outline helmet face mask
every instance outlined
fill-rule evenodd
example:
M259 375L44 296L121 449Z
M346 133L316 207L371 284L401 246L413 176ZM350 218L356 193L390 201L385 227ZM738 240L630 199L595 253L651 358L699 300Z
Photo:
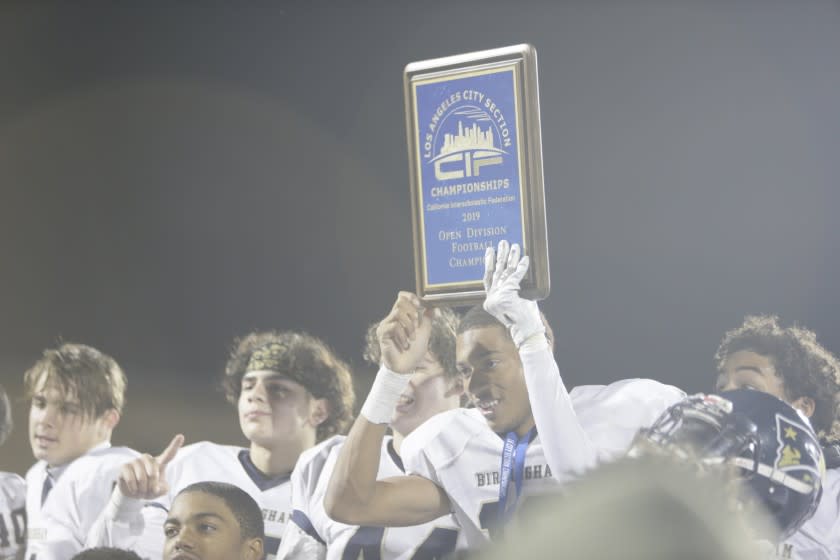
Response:
M633 457L655 451L693 462L699 469L724 468L735 474L739 508L759 507L771 515L777 526L775 534L759 534L755 536L775 541L782 540L791 534L813 514L819 502L824 465L821 448L808 422L791 407L774 396L757 391L741 389L714 395L694 395L670 407L650 428L640 430L629 453Z

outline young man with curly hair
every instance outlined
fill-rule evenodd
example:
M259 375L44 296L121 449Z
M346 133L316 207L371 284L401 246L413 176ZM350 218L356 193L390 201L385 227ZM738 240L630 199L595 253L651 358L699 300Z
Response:
M301 453L323 439L344 431L351 421L354 396L350 369L320 340L304 333L271 331L250 334L236 341L226 367L223 382L227 400L237 406L241 430L250 443L248 449L209 442L199 442L180 449L184 436L176 435L163 453L154 457L147 454L125 465L120 474L119 485L90 538L90 545L108 545L132 548L148 558L161 558L164 536L161 526L174 496L185 487L196 482L217 481L232 483L250 494L262 508L265 522L265 551L267 558L274 558L291 511L290 475Z
M814 430L823 441L837 438L840 433L837 411L838 399L840 395L840 363L834 355L818 343L814 332L800 326L782 327L775 315L747 316L741 326L726 333L715 355L718 376L717 389L721 391L746 388L769 393L788 403L809 419ZM780 546L779 555L784 558L794 558L802 560L833 559L840 557L840 465L829 461L823 483L823 494L815 514L796 533ZM835 457L827 452L826 457Z

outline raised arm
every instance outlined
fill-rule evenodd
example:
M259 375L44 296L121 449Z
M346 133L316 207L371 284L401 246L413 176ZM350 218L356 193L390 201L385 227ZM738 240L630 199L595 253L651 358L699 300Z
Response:
M336 521L357 525L392 526L410 526L434 520L450 511L449 499L443 490L432 481L418 476L401 476L377 481L382 441L395 406L417 365L426 353L431 329L430 311L424 310L418 297L411 293L401 291L390 313L379 325L377 332L382 358L380 369L366 400L342 447L327 489L324 504L327 514Z
M518 244L509 247L507 241L501 241L497 253L491 247L486 250L484 283L487 295L484 305L485 310L503 323L509 330L522 362L533 418L541 438L546 459L555 477L582 472L596 465L597 451L577 417L545 334L546 330L536 302L524 299L519 295L520 283L528 271L529 257L521 256Z
M169 492L165 474L166 468L184 442L184 435L177 434L162 453L156 456L145 454L123 465L109 501L88 532L85 544L85 548L102 547L115 547L133 550L144 557L157 558L162 554L164 539L163 528L166 512L162 507L150 501Z

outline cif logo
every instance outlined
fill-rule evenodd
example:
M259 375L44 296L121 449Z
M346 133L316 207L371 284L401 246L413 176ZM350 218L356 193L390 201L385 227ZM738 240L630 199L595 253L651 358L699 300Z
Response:
M483 168L502 164L505 151L497 147L494 123L486 112L478 107L466 106L452 112L444 120L450 122L450 132L445 132L437 155L429 161L434 165L435 178L440 181L480 176Z

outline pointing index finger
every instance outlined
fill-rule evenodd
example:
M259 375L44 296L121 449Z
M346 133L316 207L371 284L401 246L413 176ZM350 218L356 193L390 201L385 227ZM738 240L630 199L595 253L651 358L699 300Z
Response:
M157 462L159 463L161 467L165 467L175 456L177 452L183 444L185 437L181 434L177 434L171 441L161 454L156 457Z

